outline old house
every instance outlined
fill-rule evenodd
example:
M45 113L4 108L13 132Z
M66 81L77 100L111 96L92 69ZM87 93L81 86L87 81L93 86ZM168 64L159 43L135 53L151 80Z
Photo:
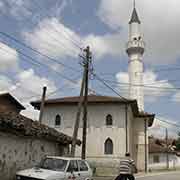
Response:
M4 94L0 94L0 112L7 112L7 111L9 112L20 113L21 110L25 110L25 107L17 100L10 94L8 93L2 93Z
M124 157L126 152L130 152L135 160L139 170L144 170L145 166L145 161L147 154L145 151L148 152L148 146L145 146L145 143L148 144L147 136L146 132L148 127L152 126L154 115L142 112L139 111L138 106L136 100L125 100L121 98L117 97L90 95L88 97L88 117L87 140L87 160L101 164L101 166L106 165L114 167L118 165L120 158ZM71 136L73 135L74 124L76 116L77 110L77 105L79 101L79 97L66 97L62 98L45 100L45 104L44 113L42 122L47 125ZM32 102L31 103L36 109L40 109L40 101ZM79 132L79 138L82 139L82 120L81 122ZM80 157L81 152L81 148L78 148L76 152L76 156Z
M168 139L167 143L166 145L166 140L162 139L158 139L153 137L149 137L149 167L151 170L158 169L166 169L167 167L167 161L169 165L169 168L175 168L180 167L180 159L177 155L176 149L173 145L173 139ZM168 157L168 162L167 159L167 155ZM168 148L167 146L168 143Z
M0 102L0 107L6 107L0 113L0 179L5 180L11 180L14 178L16 171L34 166L35 164L39 163L42 158L46 155L55 155L59 156L68 154L69 146L72 142L72 138L71 137L59 132L54 129L40 123L32 120L17 113L23 106L18 103L11 95L7 95L7 100L4 98L3 102ZM81 141L77 141L77 144L80 145ZM6 105L4 106L1 104L5 102L9 102L4 104ZM11 109L14 112L10 112ZM15 108L17 105L17 110ZM10 107L7 105L10 104Z

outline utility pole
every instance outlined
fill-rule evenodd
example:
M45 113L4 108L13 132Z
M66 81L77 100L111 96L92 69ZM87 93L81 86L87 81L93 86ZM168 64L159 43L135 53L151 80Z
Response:
M168 129L166 127L166 166L168 170L169 168L169 152L168 139Z
M83 104L84 106L83 124L83 139L82 146L82 151L85 152L85 150L83 150L83 148L86 148L86 138L87 120L87 104L88 86L88 78L90 54L89 47L87 47L84 51L86 54L86 56L79 56L83 58L83 63L84 69L82 81L81 86L80 97L78 105L78 111L77 109L76 119L74 127L73 137L71 151L71 156L74 157L75 155L76 144L78 133L79 126L80 122L80 118L82 107ZM85 155L82 155L82 157L85 157ZM85 146L83 145L84 143L85 145ZM85 92L85 96L84 94ZM86 104L86 108L85 106Z
M47 88L45 85L43 88L43 90L41 102L40 112L39 119L40 125L42 122L42 120L44 109L45 100Z
M85 74L86 72L84 68L84 70L81 86L80 97L78 105L78 111L77 109L76 119L74 127L73 137L71 149L71 156L74 157L75 155L76 143L77 139L78 131L80 120L81 111L82 107L83 99L84 88L85 80Z
M83 109L83 128L82 145L82 152L81 157L82 159L86 159L86 144L87 128L87 113L88 97L88 89L89 73L89 65L91 58L90 48L88 45L87 47L84 51L86 54L84 67L85 73L85 92L84 96Z

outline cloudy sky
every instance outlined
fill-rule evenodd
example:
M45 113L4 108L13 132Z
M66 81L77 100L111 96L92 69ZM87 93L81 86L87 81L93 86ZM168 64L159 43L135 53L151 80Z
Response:
M127 66L128 68L128 58L125 52L125 45L127 41L128 33L128 23L132 10L132 0L92 0L90 1L78 0L0 0L0 7L0 92L10 92L26 106L27 110L22 113L36 119L38 114L29 104L30 101L39 99L44 85L48 86L47 97L50 98L79 94L79 86L82 74L81 60L78 55L82 53L81 48L90 46L92 53L94 69L103 79L109 80L108 83L122 95L128 97L127 85L128 81ZM144 78L144 85L152 87L145 87L145 111L156 113L158 117L162 118L171 122L180 123L179 117L180 97L180 53L179 49L180 45L180 21L179 0L145 0L137 0L136 4L138 13L142 23L142 29L146 45L146 51L143 60L145 69ZM99 94L106 95L114 95L111 90L107 89L99 82L91 77L90 87ZM28 46L17 43L13 38ZM155 127L158 128L158 122Z

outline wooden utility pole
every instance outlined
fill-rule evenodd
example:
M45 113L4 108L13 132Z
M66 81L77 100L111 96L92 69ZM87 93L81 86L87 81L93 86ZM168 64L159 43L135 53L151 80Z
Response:
M43 88L43 90L41 102L40 113L39 118L39 122L42 123L42 120L44 109L45 100L47 88L45 85Z
M89 47L87 47L84 51L86 54L86 56L80 56L84 59L83 60L84 71L81 86L80 97L79 101L78 106L76 117L76 119L74 127L73 138L71 150L71 156L73 157L75 156L76 144L78 133L79 126L80 122L80 117L82 109L82 105L84 105L83 126L83 134L85 134L85 137L83 136L82 148L82 151L85 152L85 150L83 150L83 148L86 148L87 147L83 145L86 144L86 139L87 117L87 104L88 86L88 80L89 64L90 56ZM81 156L84 157L85 155ZM84 94L85 92L85 96ZM85 106L86 104L86 108Z
M168 170L169 168L169 152L168 139L168 129L166 127L166 166Z
M83 108L83 129L82 144L82 152L81 157L82 159L86 159L86 144L87 128L87 113L88 97L88 88L89 72L89 64L91 57L90 49L88 45L87 48L84 50L86 54L85 65L84 64L85 72L85 90Z
M84 70L81 86L80 97L78 105L78 111L77 109L76 119L74 127L73 138L71 149L71 156L74 157L75 155L76 143L78 132L79 125L80 121L81 109L82 109L83 97L84 90L85 78L85 74L86 72L84 68Z

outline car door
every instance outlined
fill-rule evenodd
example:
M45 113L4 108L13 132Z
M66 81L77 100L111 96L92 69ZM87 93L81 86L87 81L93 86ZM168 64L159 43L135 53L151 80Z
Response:
M87 165L86 161L82 160L78 160L79 172L80 170L79 174L80 172L80 179L82 180L91 179L91 170L90 170L88 165Z
M80 180L80 175L78 166L77 161L78 160L71 160L70 159L69 164L67 168L66 176L66 180Z

